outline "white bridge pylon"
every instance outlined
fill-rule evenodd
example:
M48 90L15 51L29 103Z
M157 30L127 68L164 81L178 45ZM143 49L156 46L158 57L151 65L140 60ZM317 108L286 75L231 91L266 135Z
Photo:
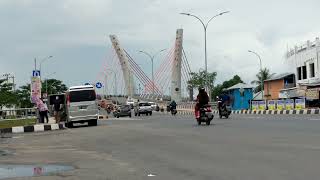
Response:
M135 89L133 76L132 75L130 72L129 61L127 56L123 48L121 47L119 42L116 36L114 35L110 35L110 39L120 62L121 68L123 73L123 77L125 82L125 87L127 95L132 97L134 94L134 89Z

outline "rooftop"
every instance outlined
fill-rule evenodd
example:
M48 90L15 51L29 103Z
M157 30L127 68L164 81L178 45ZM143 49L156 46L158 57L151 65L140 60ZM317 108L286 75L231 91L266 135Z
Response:
M289 76L293 76L292 75L294 76L296 74L292 73L286 72L288 73L284 73L273 75L270 79L264 80L266 81L270 81L277 80L285 78Z
M226 89L228 90L239 89L243 88L244 89L252 89L253 87L254 86L243 83L239 83L229 88Z

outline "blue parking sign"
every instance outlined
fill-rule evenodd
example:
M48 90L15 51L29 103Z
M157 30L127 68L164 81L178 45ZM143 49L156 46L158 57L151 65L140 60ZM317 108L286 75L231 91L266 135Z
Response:
M32 77L39 77L40 75L40 71L38 70L33 70L32 75Z
M101 84L103 83L98 82L96 84L96 88L100 89L100 87L101 89L103 85Z

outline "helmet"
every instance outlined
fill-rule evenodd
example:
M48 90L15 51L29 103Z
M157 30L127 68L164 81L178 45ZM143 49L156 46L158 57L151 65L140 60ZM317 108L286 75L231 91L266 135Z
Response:
M199 92L205 92L205 88L203 87L199 87L198 91L199 89Z

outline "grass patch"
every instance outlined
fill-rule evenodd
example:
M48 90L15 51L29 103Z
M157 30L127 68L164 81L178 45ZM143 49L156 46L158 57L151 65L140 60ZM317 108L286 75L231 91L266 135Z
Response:
M17 126L25 126L32 125L36 124L36 119L20 119L18 120L0 120L0 129L9 128Z

